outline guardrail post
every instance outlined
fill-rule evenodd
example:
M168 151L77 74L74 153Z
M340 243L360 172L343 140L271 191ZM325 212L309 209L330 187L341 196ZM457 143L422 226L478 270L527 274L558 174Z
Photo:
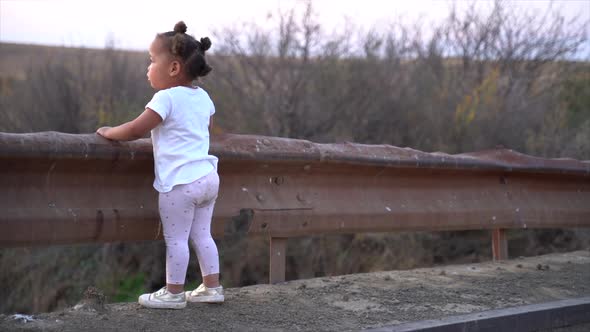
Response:
M269 283L272 284L285 281L285 272L286 254L286 250L287 238L270 237L270 264L269 279Z
M508 243L506 235L506 229L492 229L492 242L493 260L495 261L508 259Z

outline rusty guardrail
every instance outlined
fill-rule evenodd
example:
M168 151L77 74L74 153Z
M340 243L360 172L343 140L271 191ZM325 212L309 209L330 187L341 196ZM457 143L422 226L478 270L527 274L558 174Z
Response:
M508 256L505 228L551 228L590 227L590 162L567 159L541 159L502 149L455 155L431 153L385 145L337 144L318 144L307 141L272 137L227 134L213 137L210 151L220 159L221 188L215 211L212 231L215 238L230 233L270 236L270 282L284 281L286 238L325 233L337 233L492 229L494 259L502 259ZM145 139L124 143L110 142L93 134L79 135L46 132L29 134L0 133L0 247L48 245L93 242L151 240L158 239L157 192L152 188L153 162L151 140Z

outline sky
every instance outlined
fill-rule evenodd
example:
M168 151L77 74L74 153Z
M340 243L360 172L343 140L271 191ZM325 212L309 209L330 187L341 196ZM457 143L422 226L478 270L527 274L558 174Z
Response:
M101 48L105 46L108 39L115 41L115 47L125 49L146 50L156 33L171 30L177 21L184 20L188 27L188 32L196 37L213 35L214 31L243 22L265 22L269 14L294 7L300 0L232 0L194 1L110 0L80 0L76 1L56 0L0 0L0 42L8 42ZM446 0L313 0L313 7L323 28L328 31L342 27L346 17L361 28L377 27L400 17L410 22L420 18L425 22L435 22L446 16L451 2ZM553 6L560 9L566 19L579 15L581 21L590 22L590 0L554 0ZM516 6L540 12L551 3L546 0L511 0ZM478 6L484 10L490 7L491 1L485 0L477 0ZM459 9L472 1L456 0Z

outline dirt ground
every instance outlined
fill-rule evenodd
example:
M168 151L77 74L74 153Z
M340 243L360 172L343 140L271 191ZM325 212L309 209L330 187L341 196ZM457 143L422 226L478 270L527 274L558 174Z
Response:
M226 302L221 305L189 303L185 310L157 310L141 308L137 303L100 304L104 300L98 295L92 294L75 306L65 310L32 316L32 321L24 322L24 318L17 319L15 315L0 315L0 331L167 331L336 331L357 330L494 309L586 296L590 296L590 250L575 252L514 259L508 261L435 267L403 271L391 271L292 281L274 285L258 285L226 290Z

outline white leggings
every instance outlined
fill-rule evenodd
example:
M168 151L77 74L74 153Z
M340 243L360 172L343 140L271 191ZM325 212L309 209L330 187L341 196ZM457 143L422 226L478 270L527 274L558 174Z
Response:
M166 245L166 283L171 284L184 284L189 260L189 248L188 243L189 237L196 252L202 276L219 273L219 259L217 247L211 236L210 228L214 206L217 197L219 185L219 177L216 171L212 171L207 175L189 184L177 185L169 192L159 194L159 210L163 228L163 232Z

